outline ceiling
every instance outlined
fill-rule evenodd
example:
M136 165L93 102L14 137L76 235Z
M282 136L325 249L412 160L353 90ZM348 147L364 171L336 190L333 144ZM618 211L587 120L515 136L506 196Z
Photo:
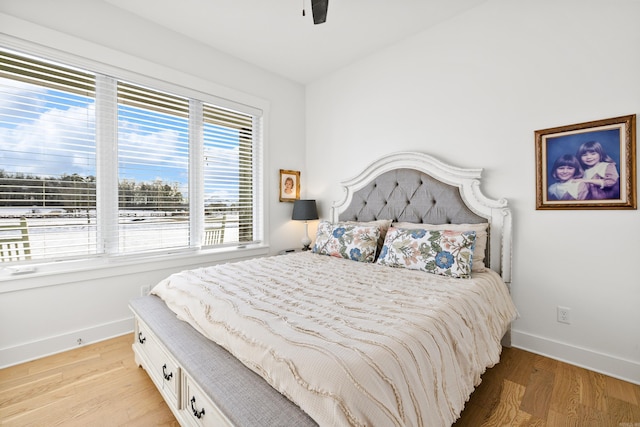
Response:
M223 52L300 83L306 84L379 50L472 8L486 0L330 0L326 24L313 25L310 0L104 0L111 4L171 30L201 42ZM306 10L306 17L302 15L303 6Z

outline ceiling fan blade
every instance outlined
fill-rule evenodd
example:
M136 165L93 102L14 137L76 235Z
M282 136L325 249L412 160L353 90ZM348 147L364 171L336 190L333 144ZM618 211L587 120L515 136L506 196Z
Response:
M320 24L325 22L327 13L328 5L328 0L311 0L313 17L314 21L314 24Z

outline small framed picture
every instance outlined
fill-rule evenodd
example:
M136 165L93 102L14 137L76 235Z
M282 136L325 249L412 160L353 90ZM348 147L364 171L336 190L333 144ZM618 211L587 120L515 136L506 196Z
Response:
M282 202L292 202L300 199L300 171L286 170L280 169L280 193L279 200Z
M535 131L536 171L536 209L637 209L636 196L636 115L629 115L613 118Z

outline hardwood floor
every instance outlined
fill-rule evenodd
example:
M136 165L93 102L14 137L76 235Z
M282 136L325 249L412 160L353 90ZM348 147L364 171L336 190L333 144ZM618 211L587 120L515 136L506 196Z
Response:
M640 427L640 386L616 379L578 367L514 348L505 348L502 353L500 363L486 372L482 377L483 381L476 389L455 426L545 426Z
M0 370L0 426L178 426L175 419L146 373L135 365L131 346L133 334L120 337L49 357ZM482 383L473 394L456 426L549 426L640 427L640 386L625 382L521 350L512 348L503 350L501 362L486 372Z
M177 422L147 374L135 364L131 347L134 335L132 334L0 370L0 425L7 426L178 426Z

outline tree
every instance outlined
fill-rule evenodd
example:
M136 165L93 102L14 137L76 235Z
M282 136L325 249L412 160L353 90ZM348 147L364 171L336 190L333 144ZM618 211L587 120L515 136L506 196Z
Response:
M83 176L76 173L70 174L63 174L59 177L26 175L22 173L11 174L0 168L0 206L7 207L58 207L73 211L82 210L87 210L96 205L96 180L94 175ZM135 180L123 179L118 183L119 199L119 208L124 209L143 209L165 211L173 211L184 207L186 203L180 190L178 183L168 184L159 179L152 182L146 182L136 183Z

